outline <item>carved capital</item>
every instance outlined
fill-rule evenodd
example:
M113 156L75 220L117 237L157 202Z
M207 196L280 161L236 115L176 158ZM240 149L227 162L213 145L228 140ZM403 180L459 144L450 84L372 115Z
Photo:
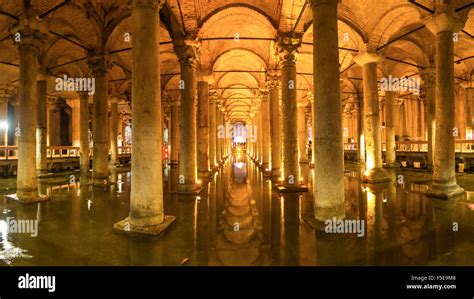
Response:
M167 0L129 0L129 5L133 8L151 8L155 10L160 10L166 1Z
M90 69L92 73L95 77L105 76L107 72L108 66L107 60L104 55L95 55L89 58L87 62Z
M379 63L383 61L384 57L374 49L374 47L368 44L363 45L358 53L359 54L354 55L353 58L356 63L361 66L371 63Z
M277 53L279 57L283 64L295 64L302 42L302 34L295 34L283 33L279 35L277 43L278 43L277 48Z
M424 18L423 21L428 29L435 35L441 32L458 32L462 30L467 19L467 15L463 16L455 13L454 1L447 3L437 4L435 8L435 13Z
M436 71L434 67L429 67L420 71L420 76L422 80L424 85L427 87L434 87L436 82Z
M179 61L181 65L189 65L196 68L199 62L200 48L200 44L196 35L192 35L176 41L174 48L175 52L178 57Z

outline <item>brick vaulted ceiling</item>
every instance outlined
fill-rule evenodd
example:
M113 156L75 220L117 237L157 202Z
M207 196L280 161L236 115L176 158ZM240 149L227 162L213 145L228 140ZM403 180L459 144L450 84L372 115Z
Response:
M313 91L312 80L312 16L310 5L303 0L167 0L161 11L160 53L162 78L161 83L168 96L163 99L179 98L178 86L180 67L171 43L186 35L201 39L200 61L203 69L212 69L214 81L210 87L222 95L228 117L236 121L248 118L258 97L258 88L265 88L266 70L277 69L278 61L275 49L277 36L281 32L295 32L303 35L303 42L297 63L299 99L304 99L307 93ZM16 96L18 85L18 50L13 39L12 34L26 3L31 3L48 30L48 38L40 56L41 67L50 74L49 94L54 95L54 77L63 75L78 76L90 75L85 58L94 53L105 53L110 61L109 82L110 93L130 100L131 52L132 43L123 38L131 29L130 9L126 0L0 0L0 98L12 99ZM366 42L381 50L388 59L379 67L380 74L392 74L397 76L412 75L417 76L418 70L431 64L434 57L434 36L423 25L422 19L434 8L435 0L418 0L413 3L403 0L342 0L339 6L339 28L340 66L343 89L356 90L361 88L361 82L347 78L361 78L361 69L352 61L352 55ZM474 11L471 0L455 0L455 5L468 20L455 45L455 60L462 60L455 64L456 80L462 80L473 75L474 59L470 59L474 54ZM239 40L217 38L232 38L237 34L243 38ZM231 106L244 107L233 113ZM229 70L237 70L240 72L224 72Z

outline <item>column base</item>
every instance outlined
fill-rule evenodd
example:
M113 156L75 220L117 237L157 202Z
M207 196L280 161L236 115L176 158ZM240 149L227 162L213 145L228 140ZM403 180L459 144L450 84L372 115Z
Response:
M49 201L51 198L48 196L42 194L38 194L30 196L22 196L21 198L15 193L16 194L5 195L4 198L10 201L19 203L24 204L31 204L45 201Z
M465 193L464 189L459 186L458 184L450 185L436 183L432 183L431 187L430 187L426 193L427 197L433 197L441 199L448 199L459 196Z
M365 171L362 176L362 181L365 183L374 184L387 182L391 181L390 177L389 177L387 172L382 168L373 168L375 169L367 170Z
M170 224L174 222L175 216L165 215L164 220L161 224L150 226L139 226L131 225L129 221L129 217L114 224L113 228L114 232L120 233L128 235L143 235L156 236L160 234L169 227Z
M345 219L345 212L343 208L342 207L342 212L341 209L331 209L318 214L318 216L309 214L302 214L302 217L303 221L307 223L313 230L320 231L324 231L327 225L325 222L328 220L332 220L334 218L338 219L336 220L341 220ZM320 220L314 217L317 217L325 220Z
M178 186L176 192L177 194L190 195L197 195L199 194L201 190L201 186L197 184L178 184Z
M212 174L212 170L202 170L198 171L198 177L201 178L207 178L211 176Z
M110 182L108 177L106 178L93 178L92 181L92 185L95 187L106 187L111 185L114 184Z
M394 163L388 163L384 164L384 168L393 169L401 168L401 164L397 162L392 162Z

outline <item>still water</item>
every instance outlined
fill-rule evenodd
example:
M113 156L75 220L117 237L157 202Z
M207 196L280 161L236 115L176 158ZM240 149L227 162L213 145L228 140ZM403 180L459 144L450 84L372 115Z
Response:
M176 221L160 236L152 238L129 237L112 232L113 224L128 215L131 172L125 169L111 174L111 180L117 183L110 188L94 188L86 184L88 177L74 172L63 173L40 181L41 192L51 196L51 201L32 205L22 205L0 200L0 265L196 265L205 266L300 265L305 266L336 265L474 265L474 191L474 175L462 175L458 177L459 184L467 190L467 194L456 200L444 201L428 198L422 193L428 188L430 175L424 172L402 171L392 172L392 182L374 188L361 184L358 165L347 166L345 181L346 198L345 203L346 219L364 220L363 237L348 233L327 233L323 230L315 230L305 220L312 216L311 171L306 167L302 168L301 176L304 183L309 183L310 193L279 195L251 160L242 154L230 157L209 182L203 184L203 192L198 196L185 196L174 193L178 174L174 168L165 170L165 213L176 216ZM9 233L8 218L38 220L38 235L35 237L25 233ZM0 179L0 195L14 193L15 179Z

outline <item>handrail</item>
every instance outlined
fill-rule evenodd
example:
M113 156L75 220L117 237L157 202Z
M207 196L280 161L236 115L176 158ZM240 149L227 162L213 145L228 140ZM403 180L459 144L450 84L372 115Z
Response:
M46 153L47 159L60 158L76 158L80 157L80 147L74 146L47 146ZM18 146L0 146L0 160L13 160L18 159ZM119 155L123 156L131 154L131 146L122 146L118 147L118 151ZM89 156L92 157L93 153L92 148L89 152Z
M428 141L424 140L402 140L400 141L396 141L396 151L403 152L428 152ZM474 153L474 140L457 139L455 142L455 152L462 153ZM356 142L350 142L348 143L344 143L344 150L349 151L356 151L358 143ZM386 151L386 141L381 142L382 147L382 151Z

